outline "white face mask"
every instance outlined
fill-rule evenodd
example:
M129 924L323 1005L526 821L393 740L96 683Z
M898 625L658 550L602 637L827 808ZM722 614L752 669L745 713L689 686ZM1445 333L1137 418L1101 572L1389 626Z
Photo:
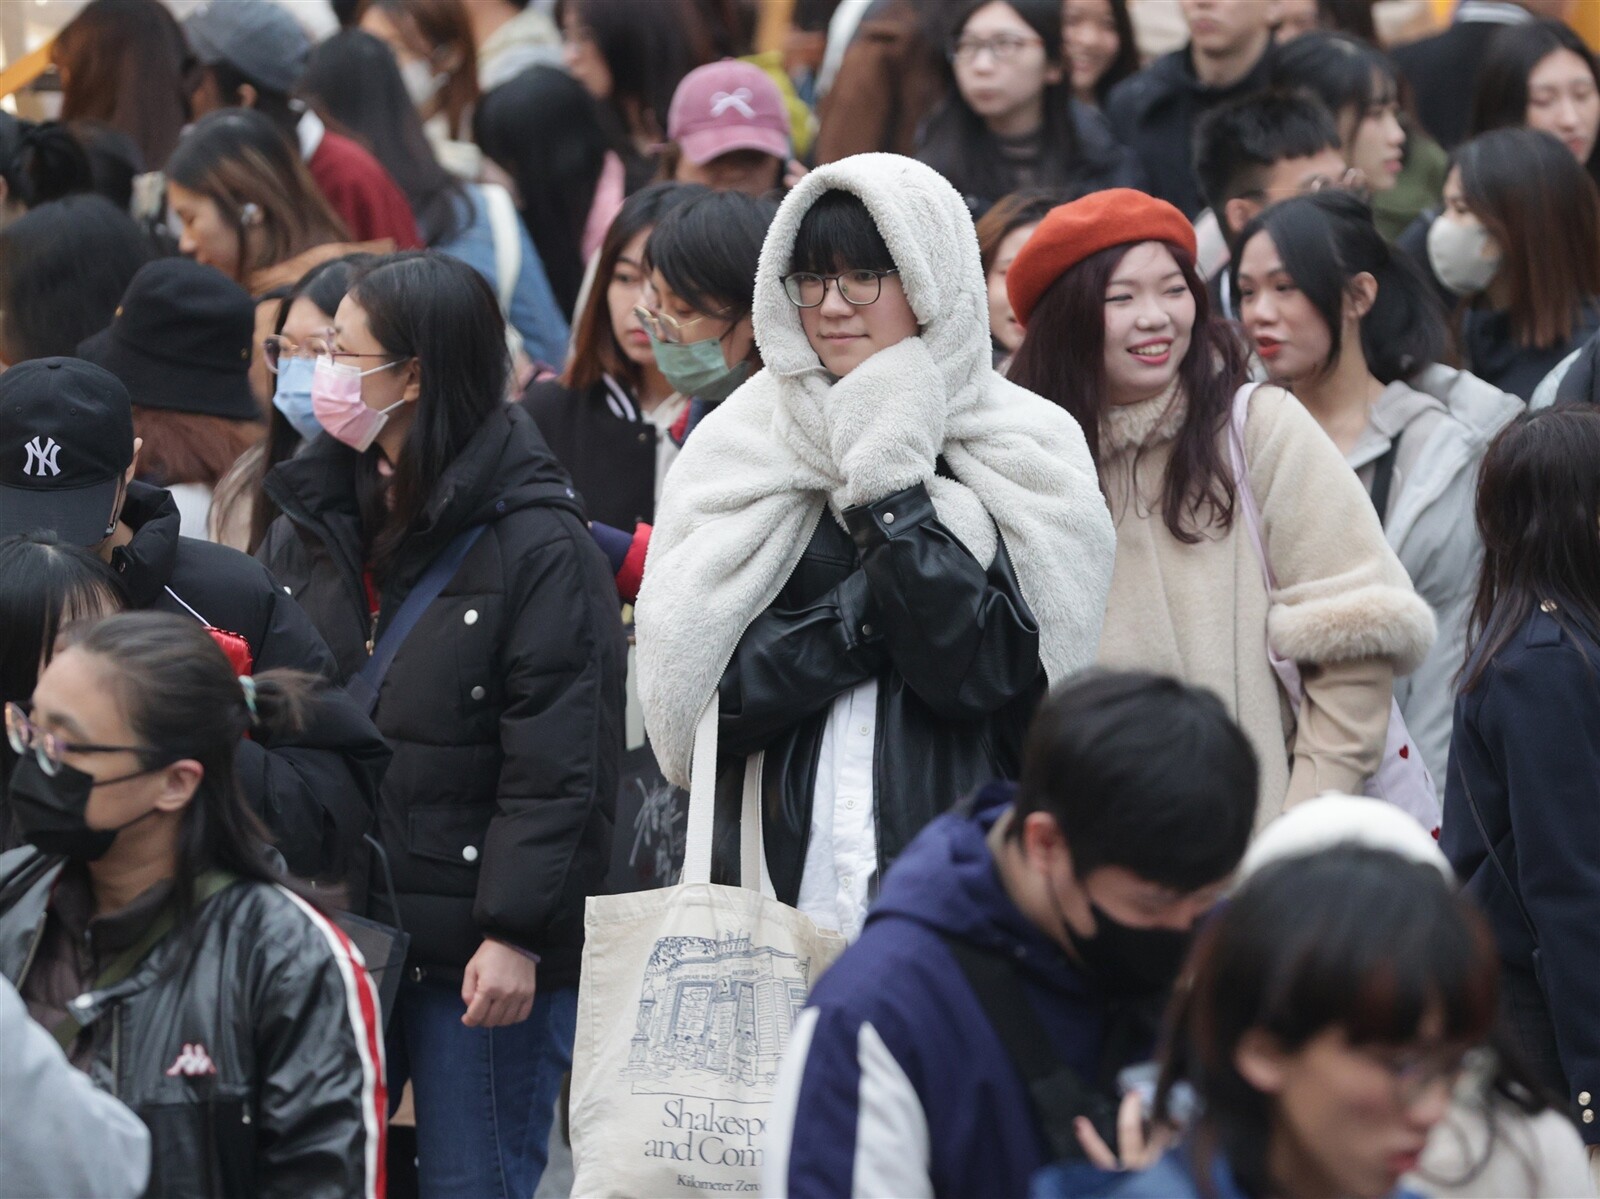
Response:
M414 106L420 109L434 98L444 85L445 75L433 72L431 65L426 59L414 59L400 64L400 72L404 86Z
M1501 265L1502 255L1498 248L1487 257L1484 251L1490 240L1487 229L1477 223L1467 224L1442 217L1433 220L1427 235L1427 250L1430 263L1441 284L1460 297L1474 295L1483 291L1496 275Z

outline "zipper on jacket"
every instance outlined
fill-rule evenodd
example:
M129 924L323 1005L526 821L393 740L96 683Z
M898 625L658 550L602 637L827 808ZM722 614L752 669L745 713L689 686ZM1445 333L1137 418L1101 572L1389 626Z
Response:
M36 928L29 950L26 956L20 973L15 981L15 987L19 992L23 987L42 941L48 915L42 917Z
M373 655L377 636L377 631L381 614L381 603L379 609L372 612L369 627L369 635L365 644L366 652L369 658Z
M122 1024L122 1003L117 1003L112 1010L111 1049L111 1093L113 1097L120 1097L120 1036Z

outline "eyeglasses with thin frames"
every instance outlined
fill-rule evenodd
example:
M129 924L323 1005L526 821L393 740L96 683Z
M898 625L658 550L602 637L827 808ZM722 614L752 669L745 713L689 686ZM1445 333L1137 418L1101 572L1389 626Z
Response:
M659 341L670 344L685 344L689 339L685 337L684 331L704 321L710 320L725 319L730 310L724 309L716 313L698 315L686 321L680 321L669 313L661 312L641 304L634 307L634 313L644 327Z
M952 61L965 64L974 63L983 52L988 51L996 64L1007 65L1016 61L1028 47L1044 44L1039 37L1016 34L998 34L987 38L975 37L962 37L951 43L947 52Z
M5 723L7 740L13 751L19 755L32 751L42 772L53 777L62 770L64 754L96 754L126 752L144 754L151 752L144 746L108 745L68 742L34 724L18 703L8 702L5 706Z

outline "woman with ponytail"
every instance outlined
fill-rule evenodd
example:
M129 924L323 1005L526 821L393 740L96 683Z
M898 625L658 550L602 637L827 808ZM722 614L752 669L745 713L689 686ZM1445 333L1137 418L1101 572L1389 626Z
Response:
M1286 201L1262 212L1243 231L1232 277L1242 320L1273 382L1289 389L1332 439L1369 492L1390 545L1438 620L1438 638L1415 673L1395 680L1395 698L1435 780L1444 779L1450 741L1455 675L1463 659L1467 621L1481 548L1470 517L1478 469L1490 439L1521 410L1521 401L1469 374L1436 364L1446 340L1444 318L1431 287L1407 258L1384 243L1364 202L1347 193L1329 190Z
M218 642L197 622L169 614L130 613L67 628L27 702L6 705L7 740L17 759L9 784L11 816L26 845L0 857L0 973L17 988L34 1019L52 1031L72 1062L136 1111L152 1131L152 1193L168 1196L275 1193L330 1197L381 1194L385 1095L375 988L349 942L331 920L274 872L264 830L246 805L235 771L235 750L244 735L268 740L294 732L312 711L314 679L288 670L239 677Z

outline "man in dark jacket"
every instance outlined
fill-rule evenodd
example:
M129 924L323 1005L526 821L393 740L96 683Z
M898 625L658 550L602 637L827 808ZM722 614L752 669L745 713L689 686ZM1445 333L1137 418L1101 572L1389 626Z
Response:
M1137 153L1156 195L1174 204L1191 220L1205 207L1191 165L1191 141L1196 121L1216 105L1264 88L1267 80L1267 60L1278 9L1273 0L1182 0L1182 8L1192 36L1189 46L1165 56L1118 84L1107 99L1106 112L1115 135Z
M890 873L859 941L824 975L792 1032L769 1119L763 1190L796 1198L852 1194L999 1197L1026 1194L1032 1172L1056 1158L1090 1152L1108 1165L1114 1146L1119 1071L1148 1056L1161 1001L1176 977L1193 924L1210 907L1242 855L1254 821L1257 767L1249 745L1214 695L1168 679L1138 674L1096 674L1061 688L1043 705L1030 733L1021 784L994 784L923 830ZM1099 1134L1081 1138L1073 1127L1076 1115L1088 1117ZM1050 1095L1048 1119L1036 1101Z
M0 376L0 536L52 529L65 541L95 549L116 571L129 607L182 613L241 640L235 665L243 674L287 667L331 678L335 667L327 647L302 610L256 561L232 549L179 536L180 511L169 492L133 481L140 442L134 438L129 394L116 376L78 359L52 358L23 363ZM320 692L315 715L290 742L245 740L236 761L247 800L271 831L291 873L308 879L365 884L364 842L389 752L374 726L338 689Z

